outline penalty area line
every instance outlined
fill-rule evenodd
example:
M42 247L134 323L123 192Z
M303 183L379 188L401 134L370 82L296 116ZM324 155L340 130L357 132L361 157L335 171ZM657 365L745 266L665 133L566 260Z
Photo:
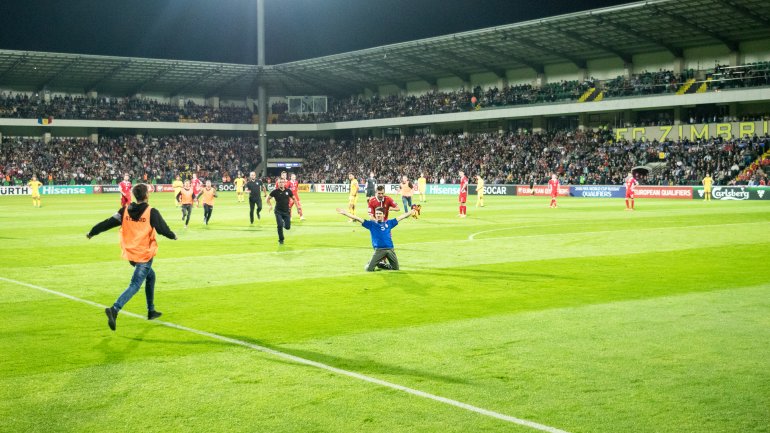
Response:
M459 408L478 414L541 431L551 433L570 433L563 430L527 420L511 416L412 388L362 374L303 358L263 346L205 331L161 320L153 320L154 324L163 326L244 347L303 365L309 366L324 370L340 375L345 376L385 387ZM108 306L50 289L16 280L0 277L0 281L30 288L77 302L100 308L108 308ZM146 319L141 315L121 310L121 316L128 316L140 319Z

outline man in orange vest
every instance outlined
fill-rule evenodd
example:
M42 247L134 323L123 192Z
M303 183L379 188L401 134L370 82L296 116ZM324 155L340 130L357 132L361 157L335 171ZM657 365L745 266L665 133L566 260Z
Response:
M152 320L161 316L160 312L155 310L154 299L155 273L152 268L153 259L157 251L156 232L172 240L177 240L176 235L169 228L157 209L151 208L148 204L148 187L144 184L139 184L133 187L132 192L136 201L127 206L121 208L117 213L94 226L87 235L89 239L96 235L112 228L120 226L120 242L123 256L135 269L130 283L128 287L111 307L105 309L110 329L115 331L117 314L138 291L144 282L148 313L148 320Z

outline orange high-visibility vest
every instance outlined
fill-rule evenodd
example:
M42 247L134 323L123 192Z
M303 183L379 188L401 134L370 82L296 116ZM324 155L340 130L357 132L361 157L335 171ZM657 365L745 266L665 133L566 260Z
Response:
M181 195L180 200L181 204L186 205L192 205L193 203L194 192L193 189L184 189L184 187L181 191Z
M130 261L141 263L147 262L155 256L157 251L156 233L150 223L150 217L151 207L148 206L141 216L136 220L132 219L128 212L127 207L124 210L122 223L120 233L120 240L122 251L122 257Z
M209 190L208 191L205 187L202 191L201 195L201 199L202 203L206 205L213 206L214 204L214 195L216 191L213 187Z

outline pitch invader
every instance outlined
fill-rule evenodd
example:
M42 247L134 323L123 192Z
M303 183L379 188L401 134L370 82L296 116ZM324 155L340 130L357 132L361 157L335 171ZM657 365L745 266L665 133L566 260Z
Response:
M552 174L551 178L548 183L550 188L551 196L550 208L557 208L557 202L558 192L560 184L558 178L556 174Z
M625 210L629 211L633 211L634 207L635 189L638 184L638 182L631 173L630 172L625 180L626 195L625 193L625 202L626 206Z
M459 217L463 218L467 216L467 207L466 207L468 188L468 179L463 170L458 172L460 179L460 186L458 199L459 203Z
M125 207L131 203L131 194L132 184L129 178L129 174L125 173L123 180L119 184L121 195L121 207Z

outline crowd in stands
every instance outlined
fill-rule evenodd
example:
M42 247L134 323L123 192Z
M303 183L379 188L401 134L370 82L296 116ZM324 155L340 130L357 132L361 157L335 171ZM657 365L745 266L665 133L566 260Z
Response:
M177 174L189 178L193 172L206 179L220 179L227 173L236 173L245 169L252 169L260 162L257 139L205 137L201 136L180 136L152 137L120 136L116 137L102 137L96 144L84 138L55 138L46 144L42 140L5 137L0 145L0 174L10 184L27 181L34 173L45 183L60 184L109 184L119 182L126 172L133 178L150 183L170 183Z
M697 185L708 172L718 184L728 184L748 165L755 161L770 145L770 137L739 140L710 139L692 142L687 140L661 143L642 141L613 141L610 131L573 131L537 134L524 133L457 135L408 137L403 139L363 139L328 143L323 140L308 140L295 142L292 154L298 156L305 152L306 163L301 176L307 181L329 183L343 183L350 171L362 175L374 170L379 181L395 183L404 174L415 180L422 172L431 183L457 183L457 171L482 175L491 184L514 184L546 183L551 173L557 173L564 184L621 184L624 178L634 167L655 163L662 167L643 182L658 185Z
M330 99L328 113L291 114L278 104L273 108L281 110L277 118L278 123L317 123L439 114L530 104L551 103L563 101L577 101L589 90L594 88L604 92L604 97L621 97L668 93L673 93L688 79L694 77L695 71L689 70L679 75L665 69L655 72L643 72L627 78L620 76L611 80L601 81L593 78L583 81L561 81L535 86L528 84L507 85L500 89L493 87L484 90L479 86L469 90L460 90L452 92L431 91L421 95L395 96L397 95L383 96L375 95L370 98L353 97L342 100Z
M709 76L712 80L710 84L716 89L722 89L744 87L753 87L770 85L770 62L755 62L739 66L731 67L727 65L717 65L714 70Z
M177 104L162 103L152 99L130 98L68 96L54 95L47 101L41 95L15 94L0 93L0 117L33 119L40 118L127 121L225 123L247 124L252 123L253 114L247 107L236 107L222 106L214 108L196 104L189 100L181 107Z
M529 84L506 85L500 89L496 87L465 89L454 91L432 91L419 95L377 95L367 98L355 96L341 99L328 98L328 112L299 114L290 112L285 101L272 104L270 121L276 123L320 123L441 114L531 104L577 101L591 88L603 92L603 99L668 93L674 93L689 79L703 80L710 78L710 89L720 90L727 88L770 85L770 62L759 62L733 67L719 65L710 71L687 70L681 73L663 69L653 72L645 71L628 77L622 76L607 80L587 79L583 81L559 81L536 86ZM247 124L255 122L256 114L246 107L226 107L212 108L189 101L181 106L145 98L100 96L95 98L76 96L53 95L47 101L39 95L0 93L0 117L106 120L226 123ZM660 123L666 119L644 119L643 124Z
M764 178L764 168L770 159L756 161L770 146L770 136L728 140L716 137L707 140L659 142L614 140L611 130L537 133L511 132L502 135L490 134L423 136L334 140L326 138L310 139L272 139L268 145L268 158L291 157L305 159L299 172L300 180L307 183L345 183L349 172L363 178L372 170L381 183L397 183L403 174L415 179L423 172L429 183L456 183L459 169L472 175L480 174L491 184L515 184L545 183L552 173L558 174L564 184L620 184L632 168L653 163L657 168L642 183L660 185L697 185L708 172L718 185L733 182L747 167L752 169L747 178L736 179L744 183ZM53 139L47 144L39 140L5 137L0 147L0 174L10 183L25 183L33 174L50 183L107 184L119 181L124 173L129 173L133 179L157 183L169 183L178 174L188 178L193 172L202 178L217 181L253 170L260 162L257 138L226 138L193 136L144 137L102 137L97 144L84 139Z

